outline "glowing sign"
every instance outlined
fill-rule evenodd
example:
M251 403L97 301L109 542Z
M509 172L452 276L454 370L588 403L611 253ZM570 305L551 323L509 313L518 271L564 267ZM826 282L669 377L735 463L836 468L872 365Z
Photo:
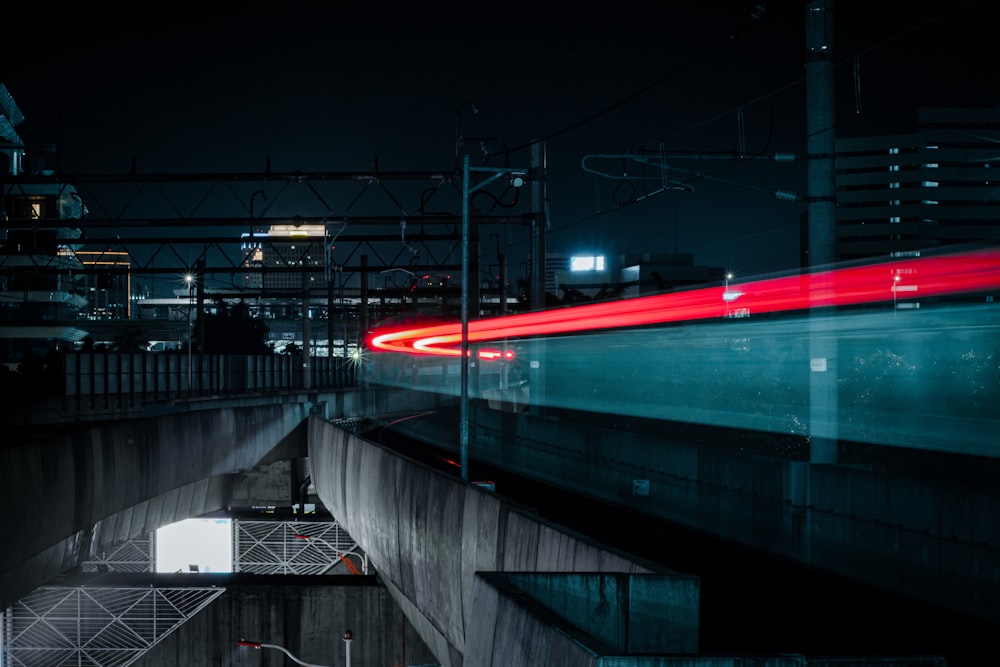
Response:
M602 256L575 256L570 259L570 267L571 271L603 271L605 268L605 258Z

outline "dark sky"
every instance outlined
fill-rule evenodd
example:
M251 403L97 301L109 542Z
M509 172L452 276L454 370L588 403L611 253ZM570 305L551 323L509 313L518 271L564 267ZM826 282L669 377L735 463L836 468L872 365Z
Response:
M465 136L490 137L489 150L512 149L511 163L529 164L528 142L544 138L549 161L550 251L641 252L692 252L697 263L724 267L744 275L791 269L798 266L799 222L805 203L776 201L770 193L778 188L806 195L805 162L781 165L760 161L669 159L672 167L709 174L690 183L691 191L669 191L623 207L618 202L658 182L624 184L583 171L583 156L619 154L642 147L674 153L805 153L804 3L791 0L742 2L728 0L684 3L608 3L605 14L545 12L545 4L490 5L491 14L448 13L448 4L420 11L387 7L362 12L339 3L219 17L80 15L29 19L6 37L7 64L0 76L27 118L17 129L30 148L60 142L62 170L80 173L125 173L133 156L140 172L261 171L269 155L274 170L368 171L376 155L382 169L428 171L455 166L456 117ZM834 44L838 135L911 132L919 105L993 106L1000 96L992 34L1000 14L992 1L837 1ZM639 166L603 159L589 164L616 173ZM474 159L481 156L478 144L466 144Z

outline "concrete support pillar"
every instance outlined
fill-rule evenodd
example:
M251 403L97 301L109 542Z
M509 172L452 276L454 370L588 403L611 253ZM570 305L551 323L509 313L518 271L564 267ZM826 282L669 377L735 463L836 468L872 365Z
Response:
M830 275L823 272L836 261L835 103L834 96L833 29L833 0L812 0L806 4L806 62L808 189L808 248L809 268L813 275L810 285L811 302L810 319L810 460L815 463L835 463L837 459L838 427L837 364L837 340L835 314L828 297L835 289Z

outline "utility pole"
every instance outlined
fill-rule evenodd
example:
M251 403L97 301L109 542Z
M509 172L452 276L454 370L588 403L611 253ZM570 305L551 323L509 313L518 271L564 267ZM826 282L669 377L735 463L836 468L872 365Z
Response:
M529 295L529 302L531 310L539 310L545 307L545 264L547 219L545 213L545 184L544 179L546 158L543 144L533 143L531 147L532 199L531 256Z
M835 291L831 269L836 260L835 112L833 46L833 0L810 0L806 5L806 110L808 198L807 218L808 228L808 258L810 274L810 370L810 462L815 463L836 463L838 456L838 375L835 315L829 296Z
M469 248L470 220L470 198L472 191L469 154L464 154L463 159L463 172L462 191L463 195L462 226L461 318L461 332L460 391L460 469L463 482L469 481L469 422L470 418L469 393L469 358L470 350L468 338L469 322L469 302L471 293L469 287L471 276L469 264L470 258Z
M472 249L474 242L478 243L478 230L473 230L471 222L471 209L470 200L473 194L500 180L507 180L511 187L519 188L524 186L528 171L511 167L470 166L470 156L466 153L463 157L462 177L462 256L460 377L460 416L459 420L461 477L463 481L469 481L470 458L469 454L470 432L470 368L473 364L469 340L469 323L473 297L478 317L479 299L478 279L473 280L473 275L478 275L478 259L473 263ZM476 183L472 183L472 172L481 175ZM539 178L539 171L533 171L534 177ZM476 245L476 253L478 257L478 245Z
M199 333L198 337L199 343L197 386L197 390L200 392L204 390L203 383L203 373L205 366L206 320L204 315L206 262L204 255L197 260L194 279L196 284L196 308L197 322Z
M531 149L531 164L534 176L532 180L532 224L529 302L531 310L542 310L545 306L545 267L547 219L545 182L546 158L543 144L533 143ZM532 344L533 356L529 359L528 384L530 388L529 411L533 414L540 414L545 389L543 372L545 336L536 336Z
M303 325L302 329L303 339L303 343L301 351L302 359L301 371L302 373L302 388L307 390L311 388L311 370L310 359L311 353L310 338L311 334L310 325L310 275L307 271L303 270L301 275L302 277L302 298L303 306L302 311Z

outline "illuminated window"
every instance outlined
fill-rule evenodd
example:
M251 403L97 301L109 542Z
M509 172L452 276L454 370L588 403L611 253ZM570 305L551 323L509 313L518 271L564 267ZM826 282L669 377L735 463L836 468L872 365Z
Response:
M603 271L605 268L604 256L573 256L570 261L570 267L571 271Z

